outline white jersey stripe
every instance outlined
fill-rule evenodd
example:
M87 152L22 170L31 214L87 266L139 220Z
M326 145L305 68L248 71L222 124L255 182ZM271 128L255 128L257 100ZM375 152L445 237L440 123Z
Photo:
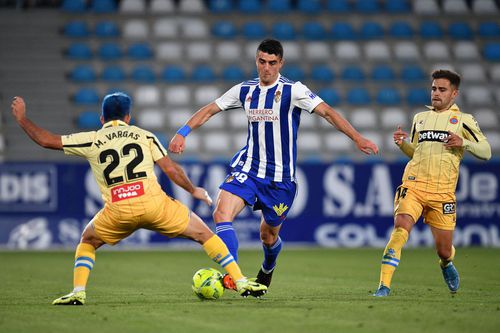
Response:
M261 178L265 178L266 174L267 158L266 150L265 129L265 122L259 122L258 124L258 128L259 160L259 165L258 170L257 177Z

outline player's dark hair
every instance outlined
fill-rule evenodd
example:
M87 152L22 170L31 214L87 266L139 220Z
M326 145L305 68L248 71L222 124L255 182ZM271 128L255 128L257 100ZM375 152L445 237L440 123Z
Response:
M438 79L444 79L442 78L449 80L451 85L452 85L457 89L458 89L460 85L461 79L460 75L450 70L439 69L434 71L431 75L433 80Z
M264 39L259 45L257 49L257 53L259 51L270 54L273 54L279 57L279 58L283 58L283 49L282 45L278 40L272 39Z
M102 114L104 121L117 120L122 120L125 116L130 114L131 104L131 98L126 94L122 92L114 92L116 93L109 94L104 97L102 104Z

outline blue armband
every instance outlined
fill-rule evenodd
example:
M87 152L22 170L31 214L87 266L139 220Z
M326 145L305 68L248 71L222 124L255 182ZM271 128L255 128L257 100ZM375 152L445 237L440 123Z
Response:
M176 133L184 137L185 137L191 132L191 128L187 125L185 125L179 129Z

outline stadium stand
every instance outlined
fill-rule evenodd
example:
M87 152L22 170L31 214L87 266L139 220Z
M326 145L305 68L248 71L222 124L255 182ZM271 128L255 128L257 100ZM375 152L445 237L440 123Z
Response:
M34 72L49 73L54 83L45 87L55 99L62 99L63 110L72 110L63 115L61 110L48 117L66 131L92 128L91 115L99 110L100 98L110 90L125 90L133 94L137 123L167 138L199 107L217 97L238 82L256 76L254 61L256 46L261 39L272 36L283 41L286 63L281 73L293 80L300 80L330 104L342 110L348 119L362 125L367 123L369 133L385 147L389 146L384 136L398 123L408 127L414 113L429 102L429 72L438 67L453 68L463 75L463 82L460 101L462 109L474 113L477 108L479 122L491 131L495 129L499 118L497 106L500 102L500 25L498 21L499 1L489 0L193 0L186 1L166 0L140 1L136 0L64 0L48 16L51 20L32 14L34 24L47 33L38 41L37 29L31 25L22 26L13 19L27 14L20 11L4 11L0 27L12 26L12 36L1 36L7 42L16 38L16 32L46 47L36 48L41 60ZM215 155L230 156L237 144L227 136L239 134L247 119L232 112L226 120L207 130L200 129L193 141L199 140L191 152L205 158ZM319 156L330 156L332 151L353 152L355 148L321 122L309 119L302 122L306 144L302 147L309 157L316 149ZM11 123L2 128L3 155L16 160L30 148L11 144ZM3 79L1 94L7 94L18 86L9 84L15 79ZM229 142L214 148L204 144L210 138ZM231 126L222 133L214 132L226 126ZM181 117L182 121L171 122L174 117Z

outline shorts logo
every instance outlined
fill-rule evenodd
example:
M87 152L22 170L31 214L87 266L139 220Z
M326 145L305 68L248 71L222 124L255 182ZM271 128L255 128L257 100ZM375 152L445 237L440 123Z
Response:
M443 203L443 214L454 214L456 209L456 204L453 202L449 203Z
M277 215L281 217L285 211L289 208L288 206L282 203L280 203L279 206L275 205L274 204L273 208Z
M125 184L111 189L111 194L112 202L115 202L131 198L138 197L144 195L144 190L143 183L141 182L134 182L136 183Z
M229 183L233 181L234 180L234 176L230 175L232 176L227 177L225 181L227 183Z
M457 124L458 122L458 118L455 116L454 116L450 118L449 122L452 124Z

